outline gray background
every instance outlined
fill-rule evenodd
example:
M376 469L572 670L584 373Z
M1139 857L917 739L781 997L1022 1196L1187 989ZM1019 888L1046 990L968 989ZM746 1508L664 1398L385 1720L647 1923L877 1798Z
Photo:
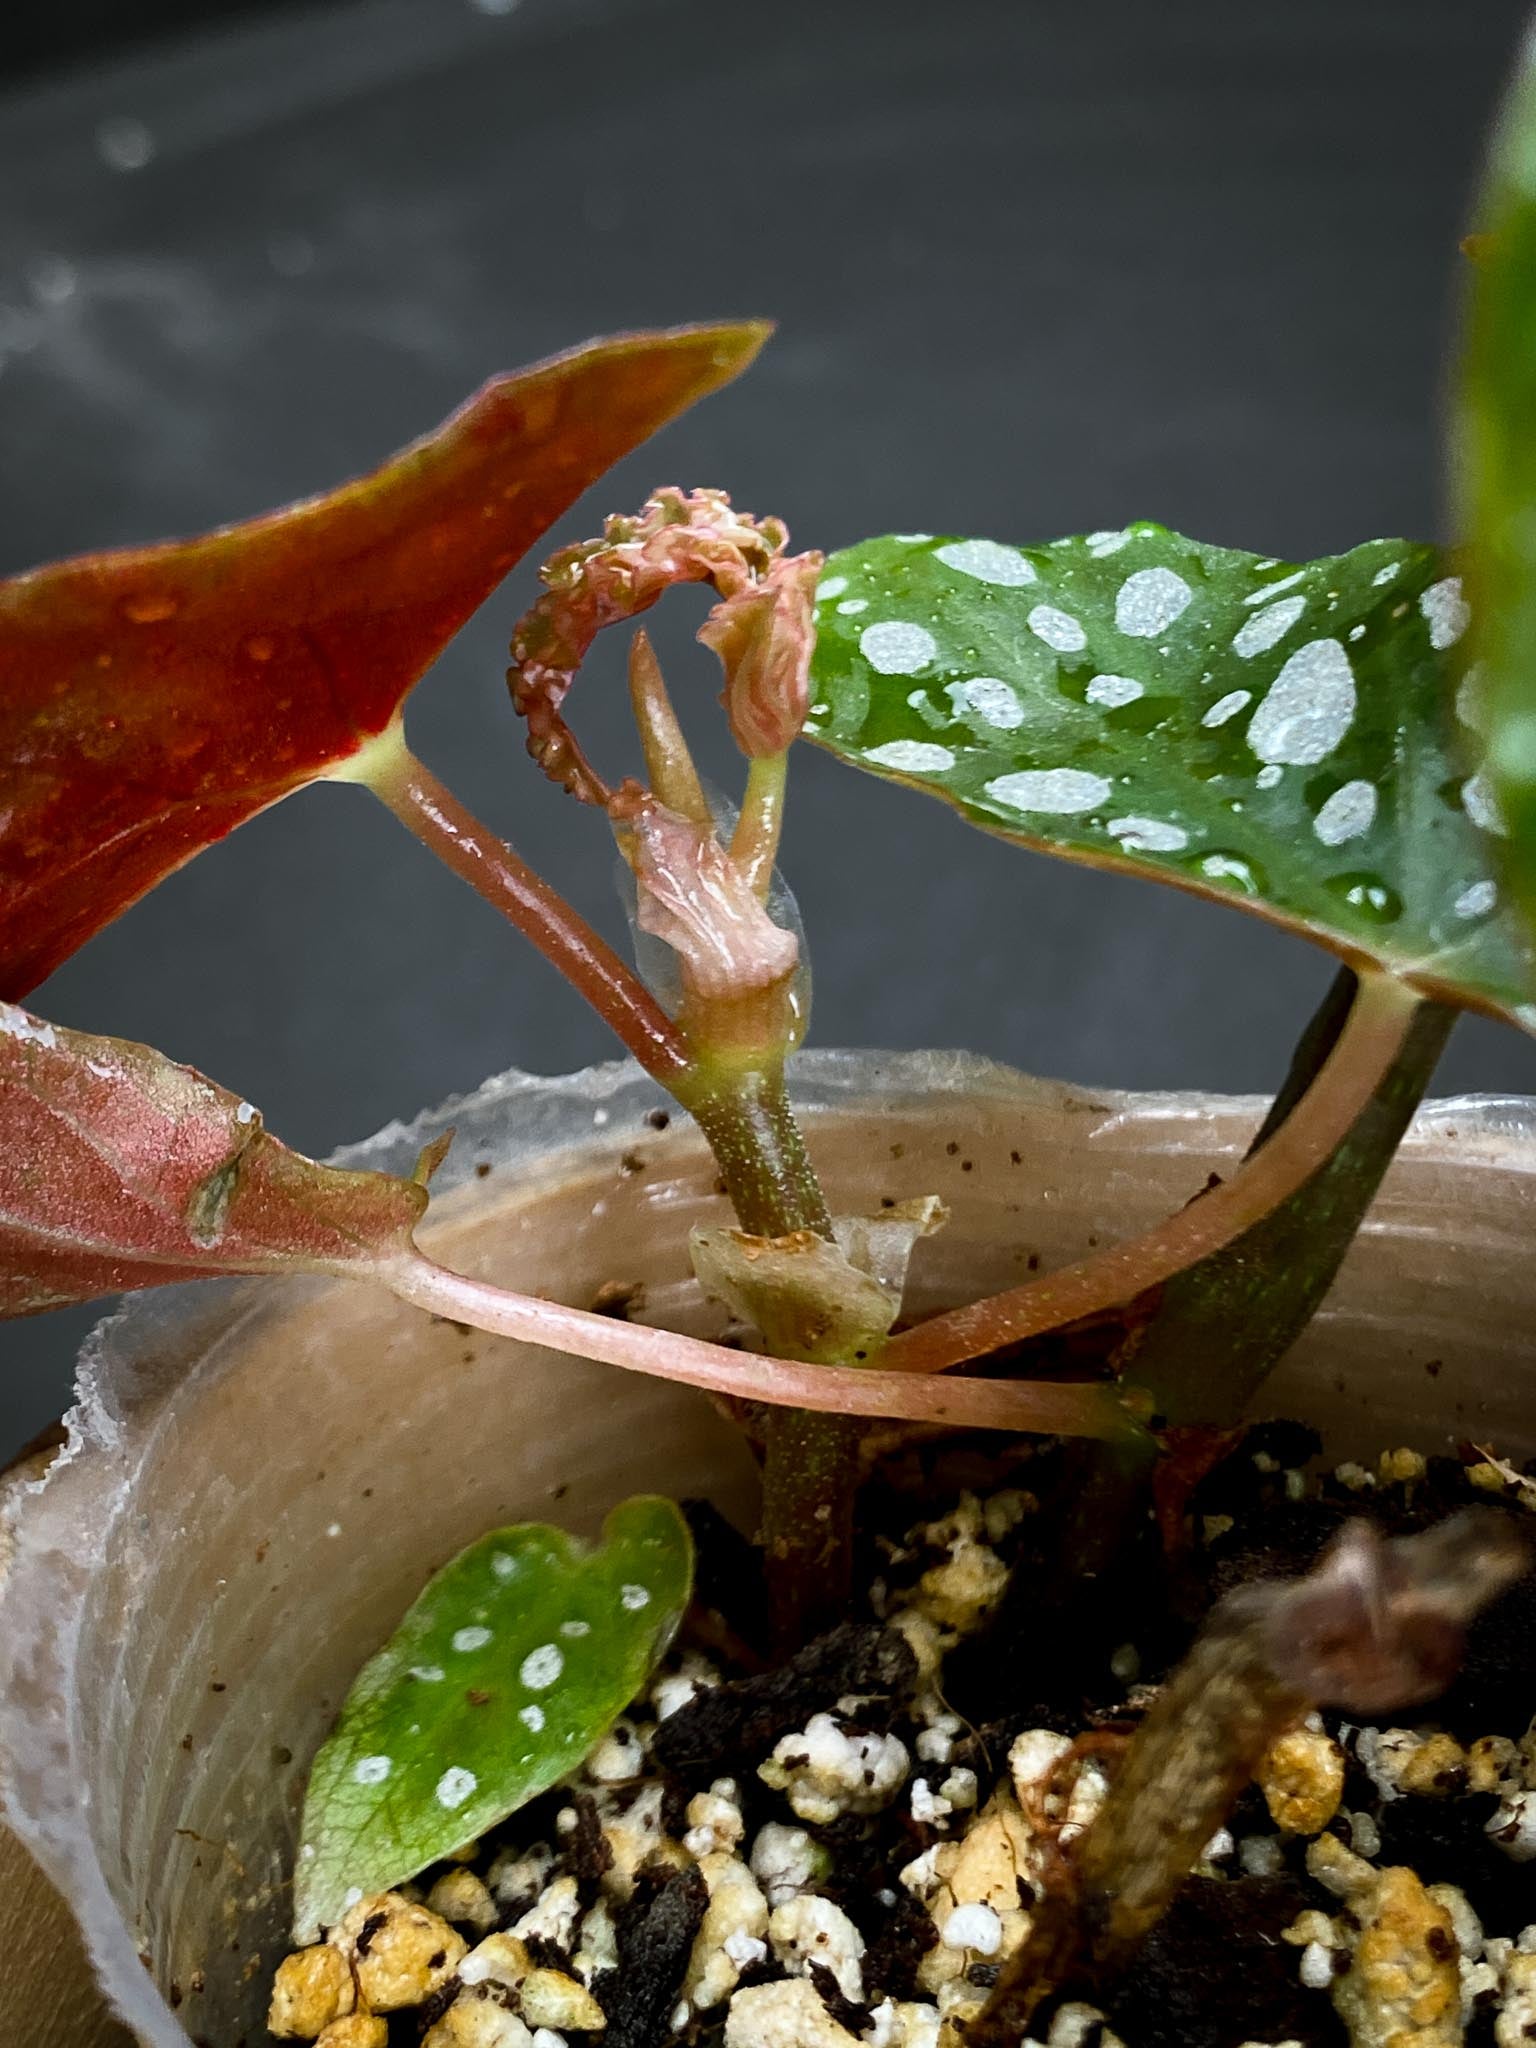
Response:
M19 9L0 104L0 571L80 549L196 530L331 484L423 430L489 374L609 328L751 312L782 326L761 367L624 465L564 525L571 538L661 481L719 484L817 546L910 527L1028 539L1153 516L1206 538L1303 559L1375 534L1441 532L1437 398L1464 220L1483 128L1522 13L1520 0L948 0L782 0L773 10L661 0L526 0L504 13L445 0L248 10L144 43L120 47L129 14L65 3ZM175 877L68 964L33 1000L58 1021L150 1040L257 1100L280 1135L318 1153L513 1063L554 1071L610 1054L602 1027L363 793L321 787L292 799ZM786 866L811 932L820 1041L966 1046L1091 1084L1266 1088L1330 968L1311 950L1232 911L1027 856L808 751L797 767ZM535 587L526 563L417 691L411 725L420 752L603 925L619 932L601 826L548 791L523 758L501 681L507 630ZM59 1410L84 1312L0 1333L0 1457ZM674 599L658 637L720 781L733 775L708 657L688 644L704 602ZM1506 1030L1467 1022L1445 1062L1442 1087L1536 1090L1536 1049ZM572 707L603 761L621 755L620 649L606 649Z

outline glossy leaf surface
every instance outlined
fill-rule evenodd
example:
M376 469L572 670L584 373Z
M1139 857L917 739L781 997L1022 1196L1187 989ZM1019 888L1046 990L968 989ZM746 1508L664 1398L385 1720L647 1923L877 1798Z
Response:
M1469 572L1477 599L1474 639L1486 673L1489 772L1510 826L1508 874L1529 916L1536 916L1536 46L1529 45L1494 136L1471 285L1466 362L1455 454L1464 525L1470 544Z
M406 1249L428 1195L415 1181L325 1166L288 1149L267 1133L254 1106L146 1046L64 1029L0 1002L0 1316L23 1315L113 1292L213 1274L366 1265Z
M431 1580L386 1646L364 1667L310 1775L295 1882L295 1936L302 1943L336 1922L356 1897L388 1889L483 1833L573 1770L643 1685L674 1634L690 1595L693 1550L687 1524L672 1501L642 1495L613 1510L595 1549L548 1525L524 1524L494 1532L466 1549Z
M1490 840L1502 825L1486 780L1461 755L1480 717L1460 581L1430 548L1383 540L1301 567L1189 541L1149 523L1030 548L913 536L878 539L832 556L820 587L809 736L850 762L947 798L971 821L1045 851L1174 883L1292 926L1351 961L1378 962L1431 994L1513 1016L1533 994L1529 948L1499 899Z
M0 583L0 754L6 778L0 813L0 997L21 998L83 941L167 873L262 808L343 764L389 724L411 686L510 568L599 474L683 408L746 367L766 334L751 324L628 336L599 343L491 383L440 428L368 476L318 499L195 540L75 558Z

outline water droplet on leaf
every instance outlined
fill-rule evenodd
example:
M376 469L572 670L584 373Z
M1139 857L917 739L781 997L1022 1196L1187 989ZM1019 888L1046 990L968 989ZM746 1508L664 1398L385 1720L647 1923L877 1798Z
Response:
M1395 922L1401 915L1404 907L1401 896L1379 875L1366 871L1351 871L1328 879L1325 885L1329 891L1371 922L1385 924Z
M1201 857L1194 865L1196 871L1206 880L1248 896L1260 896L1267 892L1269 884L1263 868L1249 857L1234 851L1216 849Z

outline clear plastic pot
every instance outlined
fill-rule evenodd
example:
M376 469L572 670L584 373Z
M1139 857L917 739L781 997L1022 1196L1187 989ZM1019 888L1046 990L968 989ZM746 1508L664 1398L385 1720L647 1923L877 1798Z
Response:
M75 1912L106 1996L151 2048L261 2041L267 1976L286 1945L288 1871L305 1770L353 1675L438 1564L493 1524L542 1516L591 1532L613 1501L640 1489L709 1495L746 1526L754 1516L754 1469L737 1437L701 1395L437 1323L359 1283L304 1281L205 1285L136 1299L85 1347L69 1446L41 1482L20 1488L0 1609L0 1752L10 1824ZM1262 1105L1234 1098L1086 1095L960 1055L852 1054L803 1056L794 1083L835 1208L872 1210L883 1197L939 1193L953 1209L949 1229L919 1245L908 1299L920 1307L970 1299L1165 1215L1243 1150ZM1520 1457L1536 1450L1536 1342L1527 1281L1536 1188L1536 1104L1490 1099L1436 1104L1421 1114L1325 1310L1269 1387L1266 1406L1317 1421L1338 1455L1473 1437ZM406 1170L425 1140L449 1123L458 1134L431 1208L430 1249L460 1270L586 1305L606 1283L641 1284L644 1318L707 1332L716 1326L687 1271L688 1226L723 1214L710 1163L695 1133L632 1068L612 1067L557 1081L510 1075L408 1128L395 1125L346 1160ZM35 1873L3 1884L3 1906L20 1931L0 1978L0 2042L67 2048L114 2037L60 2007L44 1888Z

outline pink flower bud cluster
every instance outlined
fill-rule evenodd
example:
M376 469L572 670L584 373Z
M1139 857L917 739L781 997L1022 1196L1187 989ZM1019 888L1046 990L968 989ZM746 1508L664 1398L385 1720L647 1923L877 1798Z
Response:
M817 553L787 556L788 532L781 521L735 512L726 493L668 487L656 492L637 517L610 517L601 539L579 544L554 556L542 574L548 589L514 632L508 678L516 707L529 723L529 750L553 779L586 802L607 806L611 793L584 755L561 715L562 703L589 648L601 628L645 612L674 584L708 581L721 597L698 637L719 655L727 678L723 698L736 742L749 757L778 754L799 734L808 708L814 592L824 557Z

